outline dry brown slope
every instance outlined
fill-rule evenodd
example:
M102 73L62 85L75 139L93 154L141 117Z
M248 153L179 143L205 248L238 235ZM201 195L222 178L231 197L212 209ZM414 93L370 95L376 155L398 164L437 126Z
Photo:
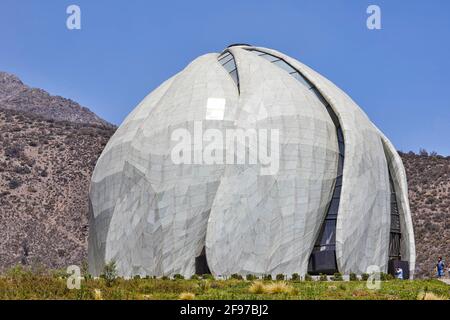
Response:
M103 127L45 120L31 115L0 109L0 268L20 264L34 265L41 264L54 268L63 267L73 263L80 263L85 260L86 250L86 239L88 230L87 211L89 180L96 161L112 133L112 129Z
M436 155L430 156L425 153L419 155L412 153L405 154L401 153L407 174L409 190L409 196L414 227L416 247L417 263L416 271L419 276L434 276L434 269L438 256L442 256L448 265L450 262L450 157L444 157Z

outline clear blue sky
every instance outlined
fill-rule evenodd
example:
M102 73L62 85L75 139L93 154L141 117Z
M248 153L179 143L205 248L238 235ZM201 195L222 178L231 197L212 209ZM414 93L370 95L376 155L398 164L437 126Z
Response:
M98 0L28 0L0 0L0 70L17 74L25 83L77 101L111 122L119 124L144 96L199 55L209 52L218 52L231 43L242 42L274 48L300 60L324 75L347 92L401 151L417 150L421 147L450 156L450 0L383 1L348 0L282 1L247 0L243 1L173 1L123 0L114 1ZM82 31L69 31L66 27L66 7L71 4L80 5L82 13ZM382 30L374 31L366 29L366 9L369 4L378 4L382 11Z

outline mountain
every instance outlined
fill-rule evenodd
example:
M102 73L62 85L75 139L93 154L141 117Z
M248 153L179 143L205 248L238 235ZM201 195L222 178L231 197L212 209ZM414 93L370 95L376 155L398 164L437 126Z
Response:
M115 129L103 126L66 122L59 122L34 116L30 114L0 108L0 269L17 264L32 265L43 265L53 268L59 268L85 260L86 240L88 229L88 194L90 177L98 157Z
M421 276L435 276L434 268L437 262L437 257L442 256L448 267L450 262L450 156L445 157L432 153L430 156L424 149L420 154L408 153L400 153L406 170L409 190L409 197L414 227L417 259L416 270L417 274Z
M71 263L79 263L85 259L86 240L88 229L88 193L90 177L98 157L115 129L115 127L72 100L50 95L43 90L30 88L15 76L0 71L0 270L15 264L34 265L42 264L56 269Z
M0 270L19 264L31 266L44 265L51 268L64 268L71 264L81 264L86 261L88 226L88 197L90 178L96 162L107 142L116 129L88 110L80 107L73 101L58 97L51 97L42 90L26 88L16 77L2 73L0 77L0 134ZM444 157L423 151L418 154L400 152L408 177L410 202L416 239L417 263L416 273L419 277L432 276L437 256L441 255L450 263L450 157ZM36 97L30 92L39 92Z
M69 99L58 96L53 96L41 89L31 88L24 84L19 78L14 75L3 72L0 72L0 108L26 112L41 116L46 119L52 119L58 121L67 121L77 123L102 125L112 127L112 125L99 117L88 109Z

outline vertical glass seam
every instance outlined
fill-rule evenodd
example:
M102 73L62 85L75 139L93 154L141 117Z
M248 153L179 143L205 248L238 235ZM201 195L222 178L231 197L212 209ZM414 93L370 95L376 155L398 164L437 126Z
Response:
M218 61L224 68L228 73L237 86L238 92L239 93L240 93L240 89L239 74L235 58L233 54L229 50L225 50L219 55L217 59ZM231 62L231 66L229 71L225 66L225 65L229 63ZM236 77L233 77L231 73L236 72Z
M313 270L307 270L314 273L319 272L315 267L314 256L315 252L327 251L331 251L335 261L330 261L330 265L335 265L332 269L327 270L328 273L333 273L337 271L336 254L335 250L336 240L336 230L337 216L339 208L342 183L342 179L345 154L345 143L342 129L337 116L331 106L313 83L308 79L298 70L282 58L253 48L245 48L245 50L262 53L257 55L272 63L287 72L305 86L309 90L313 92L318 99L325 107L332 121L335 126L339 151L337 173L333 190L332 196L327 208L325 218L321 226L320 231L309 260L309 264ZM329 221L334 221L333 226L329 229Z
M401 234L400 213L398 208L397 195L391 172L388 164L389 181L390 191L390 227L389 250L389 259L396 259L401 260Z

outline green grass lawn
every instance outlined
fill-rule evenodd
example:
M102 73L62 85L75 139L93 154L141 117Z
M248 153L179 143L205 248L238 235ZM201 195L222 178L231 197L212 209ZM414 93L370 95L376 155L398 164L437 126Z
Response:
M417 299L450 299L450 286L436 280L424 280L404 281L394 280L382 282L380 290L368 290L365 281L327 281L261 281L257 282L241 280L189 280L135 279L129 280L117 279L109 287L103 279L94 279L82 280L80 289L69 290L66 285L66 280L56 275L38 275L28 272L0 275L0 300L7 299L134 299L144 300L165 299L292 299L400 299L404 300Z

